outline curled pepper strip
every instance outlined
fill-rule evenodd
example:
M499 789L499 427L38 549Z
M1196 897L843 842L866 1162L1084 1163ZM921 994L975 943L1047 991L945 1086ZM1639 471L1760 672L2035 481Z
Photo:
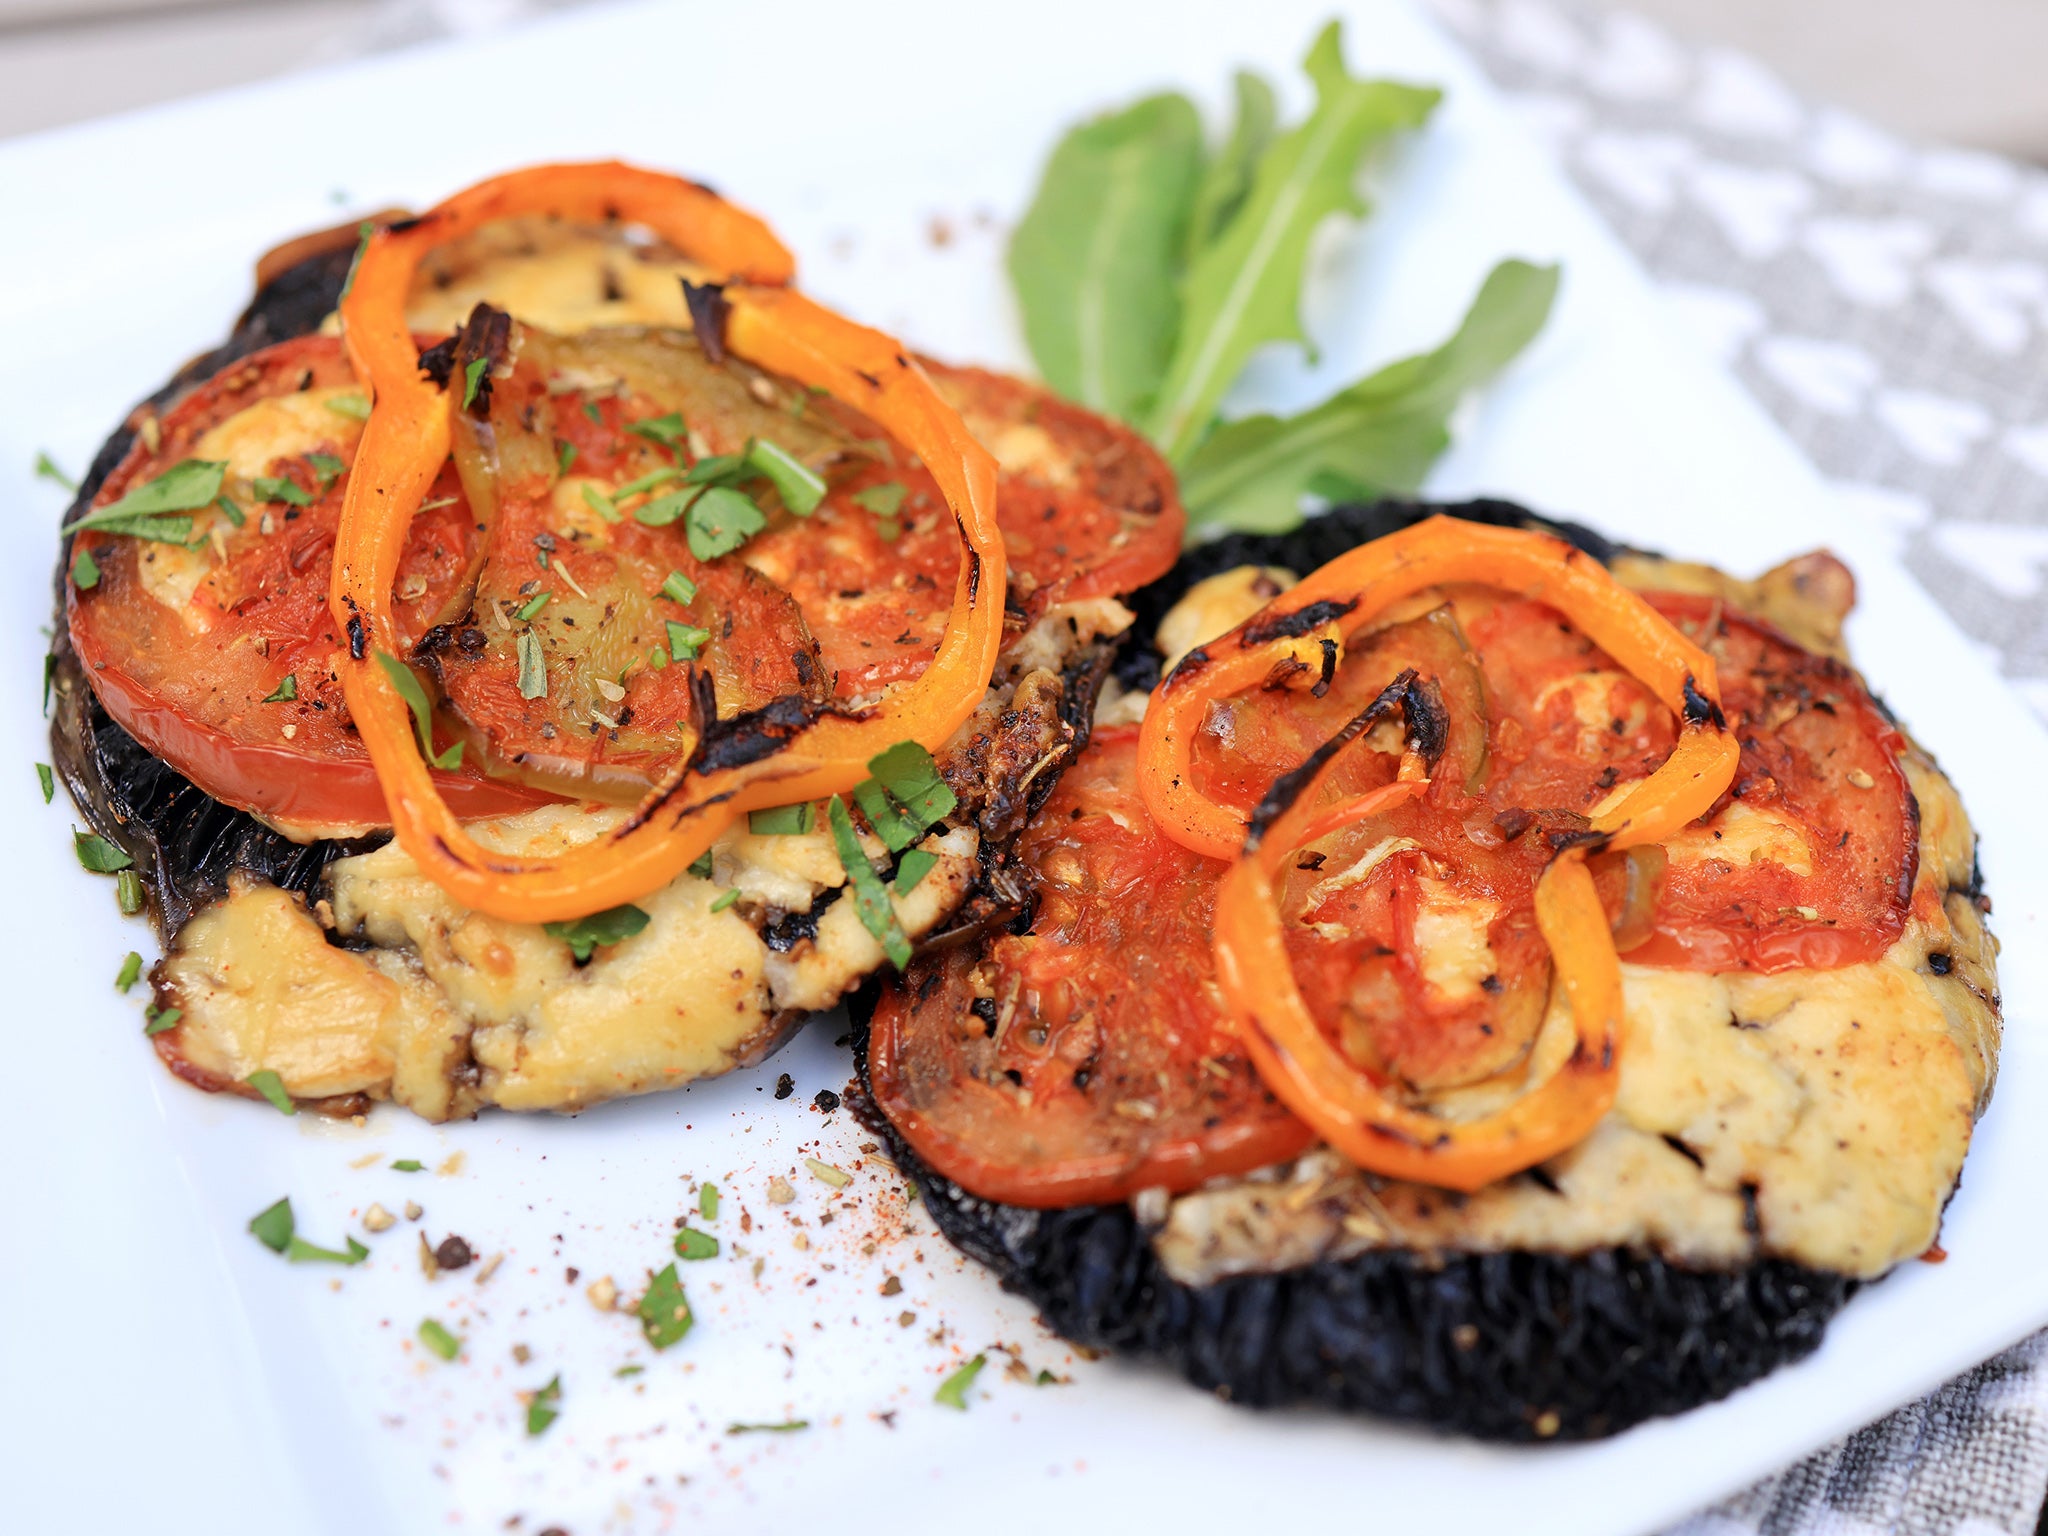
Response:
M347 703L382 783L397 839L425 874L470 909L515 921L565 921L640 898L678 876L745 810L844 792L868 775L867 760L903 738L937 749L981 702L1000 646L1007 562L996 520L996 464L894 340L835 315L783 287L793 275L793 260L764 224L692 182L613 163L538 167L483 182L420 216L372 234L341 309L350 357L374 394L338 531L330 605L350 642L341 674ZM408 526L449 448L451 400L422 377L404 310L413 278L427 253L490 220L525 214L640 223L727 283L727 350L861 409L926 463L952 510L965 546L948 625L935 657L918 679L871 710L808 722L773 750L719 751L707 731L696 754L614 831L590 844L550 856L513 857L470 838L433 785L403 700L372 658L376 651L399 655L390 597Z
M1192 773L1192 749L1211 702L1257 687L1286 648L1306 633L1359 627L1394 603L1427 587L1466 581L1518 592L1554 607L1645 685L1684 722L1680 740L1665 765L1593 825L1618 848L1662 839L1709 806L1732 777L1740 751L1720 712L1715 662L1637 595L1620 586L1597 561L1564 541L1545 534L1436 516L1352 550L1315 571L1231 635L1190 653L1152 696L1143 725L1139 763L1140 791L1156 823L1176 841L1209 857L1233 858L1245 837L1245 815L1202 794ZM1692 803L1711 784L1698 809L1673 821L1673 810Z

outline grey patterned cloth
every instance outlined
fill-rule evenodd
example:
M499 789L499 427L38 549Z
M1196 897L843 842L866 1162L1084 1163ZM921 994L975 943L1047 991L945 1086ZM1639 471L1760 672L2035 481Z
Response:
M1704 342L1759 399L1855 509L1893 535L1909 567L1964 630L1982 643L2033 710L2048 720L2048 174L1995 156L1902 142L1847 113L1804 102L1748 56L1686 45L1643 17L1566 0L1431 0ZM1913 1405L1686 1522L1669 1536L1987 1536L2035 1532L2048 1482L2048 1334L2040 1334Z

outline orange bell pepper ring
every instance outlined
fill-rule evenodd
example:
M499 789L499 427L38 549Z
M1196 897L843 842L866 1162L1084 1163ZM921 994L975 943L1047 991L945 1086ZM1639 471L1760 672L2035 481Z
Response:
M346 344L374 401L353 468L338 533L329 606L349 641L341 672L347 703L384 789L396 837L421 870L464 906L512 921L570 920L643 897L682 874L742 811L843 793L867 776L869 758L905 738L937 749L982 701L1000 648L1007 559L996 521L996 465L898 342L818 306L788 288L794 259L761 221L688 180L614 163L542 166L494 178L370 236L341 307ZM805 720L776 739L758 731L742 746L706 729L691 760L654 791L619 828L588 844L549 856L509 856L474 840L450 811L432 780L405 703L375 657L400 657L390 598L409 523L449 450L451 399L422 375L405 308L415 274L428 252L492 220L539 214L581 221L623 220L645 226L726 285L726 349L760 366L831 394L872 418L927 464L955 517L964 547L949 619L935 657L920 676L868 710Z

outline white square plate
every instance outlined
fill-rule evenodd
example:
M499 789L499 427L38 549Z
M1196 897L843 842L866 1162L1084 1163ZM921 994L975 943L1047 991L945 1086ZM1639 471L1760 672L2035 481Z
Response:
M1955 776L1983 832L2012 1025L2001 1084L1943 1231L1948 1263L1908 1266L1852 1303L1817 1356L1719 1405L1597 1445L1508 1451L1318 1415L1235 1412L1151 1370L1078 1360L910 1212L848 1118L808 1107L849 1075L828 1020L760 1072L566 1119L494 1116L438 1129L387 1111L355 1129L196 1094L162 1072L109 983L124 951L152 945L71 858L67 807L36 804L28 763L47 757L36 703L58 495L26 473L39 447L76 469L135 397L226 328L260 249L357 208L429 202L483 174L534 160L619 155L704 176L772 219L819 296L945 357L1025 365L1000 266L1002 240L1058 130L1086 111L1177 84L1220 106L1231 66L1255 63L1303 97L1297 64L1329 0L1129 6L1056 0L998 11L932 2L889 6L659 6L580 13L489 44L437 49L223 95L1 148L0 454L17 534L0 578L0 715L12 855L0 889L13 1101L0 1126L11 1196L0 1251L0 1477L21 1530L441 1532L684 1528L1088 1529L1123 1511L1155 1527L1233 1528L1345 1507L1393 1528L1610 1534L1651 1529L1920 1393L2048 1320L2037 1170L2048 1163L2048 1070L2040 1048L2048 862L2038 809L2048 744L1988 666L1904 572L1882 529L1852 522L1752 404L1669 329L1643 278L1449 42L1395 0L1346 5L1353 66L1442 83L1450 93L1436 124L1379 174L1383 211L1322 243L1309 317L1323 364L1268 360L1240 401L1292 405L1447 332L1490 263L1510 253L1565 262L1565 297L1546 337L1471 417L1431 489L1508 494L1639 542L1751 572L1815 544L1840 551L1862 580L1858 659ZM246 1235L248 1217L288 1192L310 1238L337 1243L371 1202L425 1204L424 1229L506 1257L487 1285L465 1272L428 1283L403 1223L358 1270L287 1266ZM722 1259L683 1268L700 1321L683 1346L651 1357L631 1318L598 1314L582 1286L607 1273L628 1289L662 1263L692 1175L726 1189ZM963 1415L932 1404L932 1388L967 1354L997 1344L1074 1382L1035 1389L991 1363ZM531 1441L516 1394L561 1374L562 1419ZM462 1362L442 1365L413 1342L426 1315L466 1337ZM808 1154L859 1171L837 1202L798 1162ZM798 1203L771 1208L765 1179L796 1169ZM728 1424L794 1419L809 1431L732 1436ZM400 1156L459 1172L398 1174Z

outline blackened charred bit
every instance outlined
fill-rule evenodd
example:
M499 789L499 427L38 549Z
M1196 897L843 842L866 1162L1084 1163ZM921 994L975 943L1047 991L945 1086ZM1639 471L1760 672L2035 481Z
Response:
M1594 831L1590 829L1559 828L1547 831L1544 838L1555 854L1571 849L1584 848L1594 853L1605 848L1610 839L1610 834Z
M788 912L762 927L761 939L772 952L788 953L804 941L815 939L821 915L842 895L841 889L828 889L815 898L809 912Z
M1525 809L1512 807L1496 814L1493 819L1494 826L1505 840L1512 841L1525 833L1537 820L1534 813Z
M978 552L970 548L965 552L968 565L968 600L971 606L977 599L982 569L982 561ZM962 534L964 540L965 532L963 527Z
M855 369L854 372L875 391L879 392L882 386L879 377L865 370Z
M816 675L815 664L809 654L801 650L792 651L792 664L799 681L808 687L814 680Z
M482 652L488 645L488 637L483 630L471 624L462 629L456 639L456 646L467 655L474 656Z
M789 1098L794 1091L794 1084L791 1075L786 1072L778 1075L773 1095L774 1099L781 1100Z
M481 421L489 418L494 372L509 362L511 341L511 317L504 311L479 301L457 337L455 360L466 382L469 369L482 362L475 390L464 408L472 418ZM451 372L449 386L453 387L454 376Z
M1710 699L1700 692L1692 675L1688 673L1685 677L1682 690L1684 707L1683 716L1687 723L1696 726L1712 723L1717 729L1726 729L1726 718L1718 703Z
M1319 851L1312 851L1304 854L1297 862L1296 868L1305 871L1313 871L1320 870L1327 861L1327 855Z
M1490 973L1481 979L1480 983L1481 989L1491 995L1501 995L1506 988L1497 973Z
M1930 952L1927 957L1928 966L1932 974L1939 976L1949 975L1953 968L1953 959L1950 954L1943 952Z
M452 335L418 353L419 372L437 387L446 389L452 379L459 336Z
M722 365L727 356L726 332L731 306L726 299L724 285L715 283L699 285L683 278L682 285L684 298L699 345L707 360L715 365Z
M1339 646L1333 638L1325 637L1320 641L1321 655L1321 668L1319 680L1310 690L1312 697L1319 699L1326 695L1334 680L1339 654Z
M443 1239L433 1250L435 1264L443 1271L458 1270L466 1267L472 1262L473 1254L468 1244L459 1236L451 1234Z
M706 773L746 766L778 753L816 720L817 711L809 700L794 694L775 698L762 708L722 721L713 721L704 731L688 765L691 772Z
M1738 1188L1742 1197L1744 1227L1746 1234L1753 1239L1761 1238L1762 1230L1757 1200L1760 1186L1750 1181L1743 1181Z
M454 625L442 624L430 628L414 646L413 659L417 661L428 660L447 650L451 644L456 643Z
M1699 1168L1704 1170L1704 1162L1699 1154L1678 1136L1666 1133L1661 1139L1675 1152Z
M841 1104L840 1096L829 1089L820 1089L813 1099L813 1108L828 1114L838 1110Z
M1164 681L1170 683L1184 673L1191 675L1208 664L1211 659L1206 649L1198 646L1184 654L1169 673Z
M1310 670L1308 664L1292 656L1285 656L1276 661L1260 684L1261 692L1278 692L1287 690L1296 678L1306 675Z
M969 1005L969 1012L984 1023L985 1038L993 1039L997 1031L999 1012L998 1007L993 998L976 998Z
M1433 772L1448 744L1449 715L1440 686L1435 678L1412 680L1402 698L1409 728L1408 744Z
M1259 804L1252 817L1243 850L1248 855L1256 851L1269 827L1306 791L1330 760L1366 729L1404 703L1417 675L1411 668L1396 676L1366 708L1357 715L1292 771L1280 777Z
M389 234L396 235L403 234L421 226L436 216L430 214L404 217L393 221L384 227Z
M1357 608L1357 599L1345 601L1324 600L1309 604L1293 612L1255 619L1241 631L1239 641L1241 648L1252 648L1279 639L1296 638L1345 616Z
M1563 1191L1552 1176L1539 1164L1525 1170L1526 1176L1541 1188L1554 1195L1563 1196Z
M365 627L360 614L352 613L347 622L350 655L353 660L363 660L367 652L367 640Z

